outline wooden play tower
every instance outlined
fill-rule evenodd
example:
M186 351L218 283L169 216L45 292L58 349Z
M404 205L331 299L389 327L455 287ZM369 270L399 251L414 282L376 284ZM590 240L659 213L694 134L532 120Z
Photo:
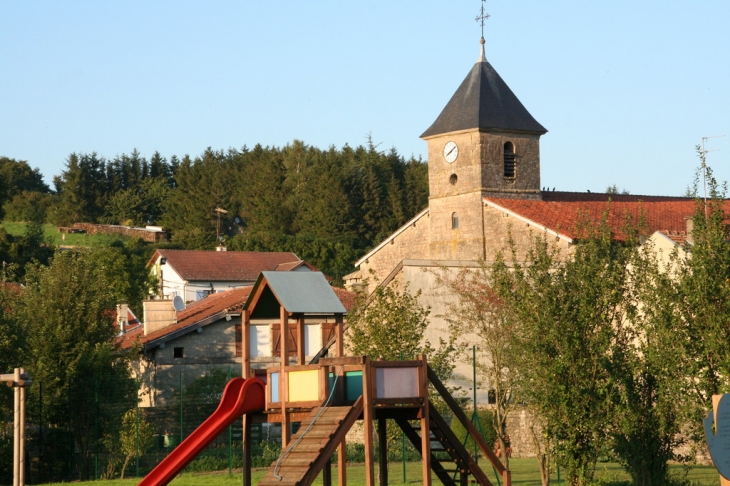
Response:
M332 484L330 458L338 451L338 485L345 486L346 479L345 436L356 421L362 421L365 452L365 481L367 486L375 486L375 465L374 428L377 427L379 444L379 484L388 485L386 433L386 419L393 419L422 456L423 485L431 485L431 471L445 484L467 484L470 475L480 485L492 484L429 399L429 382L450 408L455 420L460 420L500 476L504 486L511 486L510 475L426 362L425 355L410 361L372 361L367 357L344 357L344 308L331 287L320 273L264 272L259 278L243 310L243 378L251 378L249 337L252 318L280 317L280 329L289 331L290 339L281 338L281 363L279 367L266 369L266 404L263 413L244 416L245 444L250 444L250 427L253 420L282 423L282 453L259 486L309 486L322 471L325 486ZM334 357L321 358L314 364L304 363L305 322L323 318L334 320L330 352ZM250 447L244 447L244 485L251 486L250 465ZM290 424L300 422L298 432L291 437ZM290 359L289 347L293 343L297 352L295 360Z
M344 357L344 307L322 274L318 272L263 272L259 277L243 309L242 350L243 377L232 380L227 386L218 410L148 475L139 485L165 485L223 428L243 414L244 447L243 456L243 486L251 486L251 427L253 423L282 423L282 452L259 486L309 486L321 472L324 486L332 485L331 459L337 450L337 483L342 486L347 482L345 437L355 422L362 421L365 457L365 485L376 486L374 428L378 431L379 485L388 485L386 421L392 419L422 456L422 484L431 485L431 472L445 485L467 485L470 481L485 486L492 484L429 398L429 383L450 409L454 420L460 421L493 467L502 486L511 486L510 472L504 467L429 366L424 355L409 361L374 361L365 356ZM279 319L280 366L254 370L251 366L251 351L252 321ZM319 357L327 354L324 349L312 363L305 363L306 324L324 321L329 322L330 338L325 346L335 356ZM300 423L297 432L291 435L293 423Z

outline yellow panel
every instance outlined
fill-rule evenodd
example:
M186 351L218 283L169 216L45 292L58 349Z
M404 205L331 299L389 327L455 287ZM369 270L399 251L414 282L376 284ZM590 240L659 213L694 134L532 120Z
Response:
M319 400L319 370L308 370L306 371L294 371L288 373L288 385L289 395L288 400L293 402L296 401L314 401Z

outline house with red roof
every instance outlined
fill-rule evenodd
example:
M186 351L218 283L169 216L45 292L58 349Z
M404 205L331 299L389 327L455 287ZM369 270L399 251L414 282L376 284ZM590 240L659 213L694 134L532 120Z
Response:
M509 255L511 241L515 242L518 260L523 258L534 236L543 235L552 240L561 254L567 259L581 236L581 226L604 218L618 240L626 239L625 226L627 221L639 222L664 251L670 251L673 246L691 241L691 219L697 202L691 198L636 195L581 193L546 190L541 187L540 138L548 132L526 109L485 57L483 40L477 61L434 122L421 136L428 146L429 205L356 262L357 271L345 277L346 287L408 284L408 290L418 295L422 305L431 307L432 322L426 337L435 343L447 328L446 323L437 316L446 314L455 297L446 294L438 283L437 272L452 271L490 261L501 251ZM453 384L468 389L471 385L472 370L469 364L462 362L457 365ZM487 403L486 390L478 400Z
M291 252L270 252L182 250L157 249L146 265L158 282L158 298L171 300L178 295L186 303L196 301L210 294L240 287L252 285L261 271L311 271L317 269Z
M233 376L240 376L242 363L242 324L241 311L252 290L252 286L244 286L211 294L187 305L183 310L176 311L171 300L150 300L144 302L144 315L141 322L123 305L118 308L121 332L118 338L121 348L129 350L139 350L140 355L134 364L134 371L141 384L140 405L146 407L163 407L168 405L182 382L186 386L215 369L231 370ZM255 369L261 369L280 364L280 336L278 319L253 319L250 340L251 366ZM318 353L332 332L332 322L319 318L306 322L305 330L306 342L305 356L312 357ZM346 289L334 288L335 293L347 310L352 308L356 294ZM288 348L293 354L296 350L292 343Z

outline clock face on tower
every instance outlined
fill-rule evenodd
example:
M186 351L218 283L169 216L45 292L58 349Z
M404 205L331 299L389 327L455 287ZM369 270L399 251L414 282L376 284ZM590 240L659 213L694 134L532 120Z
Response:
M458 155L458 147L456 143L452 141L448 141L444 147L443 154L444 158L447 162L452 163L457 159Z

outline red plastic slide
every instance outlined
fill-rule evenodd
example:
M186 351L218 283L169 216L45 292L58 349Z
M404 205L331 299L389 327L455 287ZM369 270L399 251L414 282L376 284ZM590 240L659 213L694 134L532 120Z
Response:
M261 411L265 408L265 383L257 378L246 379L240 378L234 378L226 385L219 405L213 414L207 419L183 441L140 482L139 486L165 486L213 440L226 428L245 413Z

